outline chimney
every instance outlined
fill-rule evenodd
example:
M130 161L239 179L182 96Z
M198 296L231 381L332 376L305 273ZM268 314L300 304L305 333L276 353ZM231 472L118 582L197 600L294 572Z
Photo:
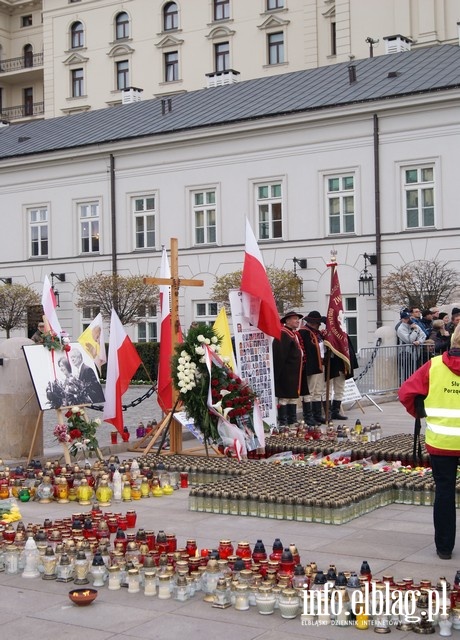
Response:
M142 89L134 87L129 87L122 90L122 104L128 104L140 101L142 100L141 94L143 91Z
M457 32L459 44L460 47L460 22L457 22Z
M411 46L414 41L410 38L397 34L398 35L389 36L382 38L385 42L385 54L390 54L402 52L411 50Z
M357 81L356 66L357 65L349 65L348 68L349 79L349 83L352 84L356 82Z

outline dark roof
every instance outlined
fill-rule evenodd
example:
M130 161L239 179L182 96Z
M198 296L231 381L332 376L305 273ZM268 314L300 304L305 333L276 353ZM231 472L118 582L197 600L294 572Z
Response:
M32 121L0 128L0 159L124 140L271 117L285 114L323 109L451 89L460 88L460 47L453 45L439 45L401 53L391 54L318 68L240 82L229 85L180 94L172 97L172 111L163 115L161 98L39 121ZM356 81L350 84L348 68L352 64L356 69Z

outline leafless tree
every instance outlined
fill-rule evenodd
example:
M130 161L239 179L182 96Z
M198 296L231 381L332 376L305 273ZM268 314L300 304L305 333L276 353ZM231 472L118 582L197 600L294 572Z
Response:
M459 284L459 274L446 263L435 260L421 260L404 265L384 278L382 284L382 303L388 307L417 307L421 309L426 309L449 303Z
M40 304L40 298L38 294L29 287L19 284L7 284L0 287L0 328L6 331L6 337L9 338L12 329L19 328L27 326L27 312L29 308Z
M115 276L98 273L80 280L76 287L76 307L80 309L87 307L97 307L106 319L110 318L112 307L115 309L123 325L134 324L138 317L146 315L146 308L157 303L158 299L158 289L157 285L144 284L143 280L145 276Z

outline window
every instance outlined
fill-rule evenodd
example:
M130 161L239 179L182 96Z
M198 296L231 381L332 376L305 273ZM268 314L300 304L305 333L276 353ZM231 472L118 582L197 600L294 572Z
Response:
M217 303L204 301L200 301L195 303L195 319L197 322L204 323L210 326L214 324L218 314Z
M178 10L176 2L170 2L165 5L163 12L163 25L164 31L174 30L178 29Z
M173 52L165 53L164 56L164 67L165 73L164 78L165 82L171 82L179 80L178 54L177 50Z
M75 69L71 71L71 93L72 97L80 97L84 95L84 81L83 68L78 68L80 69Z
M46 207L30 209L28 213L30 227L31 257L44 257L48 255L48 211Z
M327 178L327 205L329 225L329 234L352 233L355 231L355 206L354 175L346 175L344 176L336 176Z
M117 86L116 84L118 90L121 90L129 88L129 61L125 60L116 63L116 72L117 78L116 77Z
M23 89L24 112L24 116L34 116L33 91L33 87Z
M100 312L100 308L96 306L91 306L87 307L82 307L82 331L88 328L88 327L94 319Z
M196 192L193 195L193 209L195 237L195 244L207 244L216 243L216 192L213 190Z
M84 46L84 30L82 22L74 22L71 27L71 49L80 48Z
M23 51L24 66L25 68L29 68L33 67L33 49L32 45L28 44L24 46Z
M29 15L21 16L21 27L25 27L32 26L32 16L30 13Z
M215 72L221 72L226 71L230 68L230 64L229 60L230 56L229 49L229 45L228 41L223 43L219 43L214 45L215 57Z
M285 59L284 52L284 34L281 32L276 33L268 34L268 63L272 65L284 63Z
M80 225L81 247L81 253L94 253L99 251L99 240L100 236L99 231L99 203L95 202L91 203L83 203L78 205Z
M158 342L158 326L157 309L156 305L150 305L146 307L142 305L139 309L139 315L142 320L138 322L137 328L138 336L137 342Z
M267 10L271 10L280 9L284 8L284 0L267 0Z
M274 184L258 185L256 188L256 203L258 222L258 236L260 240L266 240L278 238L282 238L282 186L279 182Z
M120 12L116 17L115 23L116 31L116 40L126 39L130 37L129 28L129 18L127 12Z
M333 57L337 55L337 47L336 26L336 22L331 22L330 25L330 32L331 40L330 53Z
M137 197L133 199L135 234L135 249L155 248L155 217L156 211L155 206L156 204L154 196L147 196L143 197Z
M358 343L357 339L358 335L357 324L357 297L347 297L343 296L343 304L345 320L345 327L348 335L356 353L358 350Z
M230 16L230 4L229 0L214 0L214 21L228 19Z
M405 210L406 218L406 224L408 229L434 226L434 169L431 165L427 167L417 167L406 169L404 171Z

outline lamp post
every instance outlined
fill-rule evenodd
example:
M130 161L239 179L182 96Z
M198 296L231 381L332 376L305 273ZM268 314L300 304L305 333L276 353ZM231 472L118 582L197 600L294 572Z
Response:
M64 273L56 273L52 272L50 273L51 279L51 287L53 291L56 298L57 307L60 307L59 292L55 287L54 283L54 279L58 280L60 282L65 282L66 280L66 274Z

